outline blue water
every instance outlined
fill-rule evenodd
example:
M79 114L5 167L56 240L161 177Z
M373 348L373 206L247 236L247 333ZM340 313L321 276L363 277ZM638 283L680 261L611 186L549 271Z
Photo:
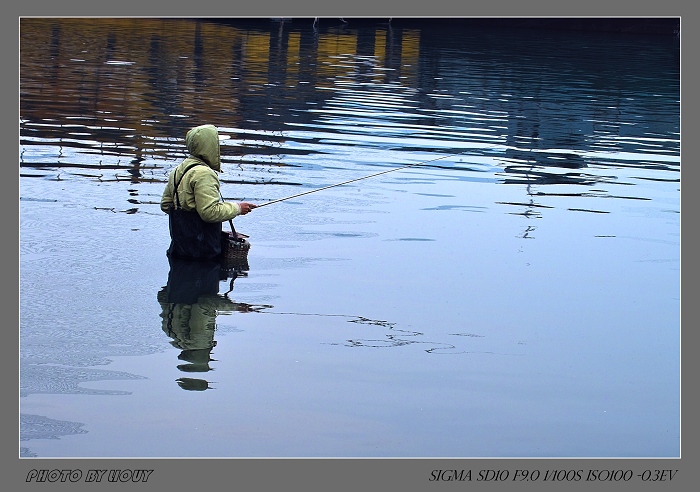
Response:
M166 19L23 19L20 26L20 456L45 457L676 457L680 455L680 43L676 36L486 28L394 27L384 23L312 26L311 21L245 25ZM411 167L262 207L233 221L252 243L246 268L213 284L219 289L182 306L166 302L168 225L158 203L169 172L183 159L186 129L204 123L216 124L222 137L224 198L259 204L403 166ZM168 313L189 327L187 333L168 331Z

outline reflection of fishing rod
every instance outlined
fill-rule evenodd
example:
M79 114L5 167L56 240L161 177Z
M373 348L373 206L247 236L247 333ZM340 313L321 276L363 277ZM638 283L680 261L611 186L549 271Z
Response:
M466 151L458 153L452 154L421 162L402 166L362 177L353 179L339 183L300 193L290 196L274 200L257 205L258 208L275 203L324 190L343 185L362 180L384 174L412 167L421 165L454 156L460 155L466 152Z

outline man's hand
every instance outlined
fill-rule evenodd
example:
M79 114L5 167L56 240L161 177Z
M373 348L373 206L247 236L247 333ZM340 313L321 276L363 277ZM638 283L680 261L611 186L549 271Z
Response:
M238 203L240 210L240 214L243 215L247 214L249 212L253 209L257 207L257 205L251 203L245 202L240 202Z

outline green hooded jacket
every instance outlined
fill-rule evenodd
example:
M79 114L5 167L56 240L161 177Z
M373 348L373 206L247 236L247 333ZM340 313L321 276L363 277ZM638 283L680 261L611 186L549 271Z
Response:
M171 206L175 206L174 188L176 179L181 180L177 190L179 202L182 209L189 211L197 211L203 221L210 223L223 222L231 219L240 214L240 208L237 203L220 201L220 182L217 172L221 172L220 148L218 132L214 125L202 125L189 130L185 140L189 155L170 175L161 199L160 206L163 212L168 213ZM183 175L184 171L189 167L195 165L191 169Z

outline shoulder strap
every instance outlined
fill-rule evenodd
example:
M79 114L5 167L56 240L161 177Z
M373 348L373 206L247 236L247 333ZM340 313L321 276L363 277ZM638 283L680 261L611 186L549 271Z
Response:
M177 208L181 208L177 191L177 189L179 185L184 177L184 176L188 171L197 166L201 164L195 163L187 168L182 174L179 180L176 180L174 188L174 195L177 207Z

